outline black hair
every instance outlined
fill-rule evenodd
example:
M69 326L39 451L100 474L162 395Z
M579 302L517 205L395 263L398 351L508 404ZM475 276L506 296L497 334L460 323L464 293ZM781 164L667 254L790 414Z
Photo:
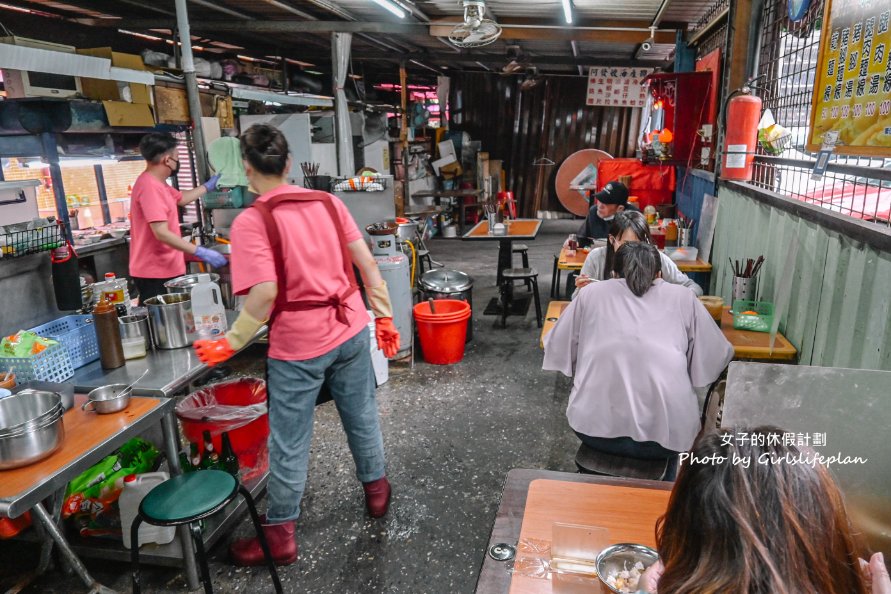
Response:
M631 229L642 243L653 244L653 242L646 219L643 214L637 211L626 210L622 212L617 213L611 223L608 233L611 237L619 238L624 234L626 230ZM605 264L603 268L603 276L601 280L607 280L610 278L615 266L615 250L611 241L607 237L606 256Z
M163 132L154 132L146 134L142 137L139 143L139 150L142 157L147 161L151 163L156 163L161 156L175 148L178 144L177 139L169 133Z
M640 242L630 242L625 244L616 252L615 265L615 271L618 277L625 279L628 287L636 297L642 297L649 289L661 271L661 257L657 248L653 245Z
M242 156L254 169L263 174L280 176L284 174L289 154L289 149L287 141L281 131L273 126L265 124L254 124L241 135L240 144Z

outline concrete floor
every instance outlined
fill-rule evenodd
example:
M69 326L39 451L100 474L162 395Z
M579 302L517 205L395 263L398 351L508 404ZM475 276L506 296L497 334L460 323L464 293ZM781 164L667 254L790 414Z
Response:
M334 405L330 402L317 407L308 484L297 529L300 557L296 564L279 569L285 591L321 594L432 593L473 593L506 473L514 467L574 471L573 457L578 442L564 419L570 380L551 372L542 372L538 330L532 307L525 319L510 316L507 329L493 328L494 317L481 314L495 290L496 242L465 242L454 240L433 240L429 245L433 258L448 267L468 272L474 279L474 340L469 344L463 362L450 366L432 366L419 361L412 372L407 365L390 365L390 381L377 391L393 497L388 517L372 521L365 513L362 492ZM212 549L211 571L216 592L272 592L266 569L238 569L228 564L225 542ZM537 240L528 243L531 263L539 272L543 310L547 307L553 255L578 222L545 220ZM100 582L123 593L130 590L128 565L87 560L87 566ZM144 592L185 592L185 580L174 570L147 568L143 573ZM25 545L0 542L0 572L25 568L36 561L33 550ZM87 591L76 578L54 570L25 592L67 593ZM251 532L249 520L245 517L232 536L245 536ZM257 373L263 361L256 357L240 364ZM0 580L0 588L5 589L8 580Z

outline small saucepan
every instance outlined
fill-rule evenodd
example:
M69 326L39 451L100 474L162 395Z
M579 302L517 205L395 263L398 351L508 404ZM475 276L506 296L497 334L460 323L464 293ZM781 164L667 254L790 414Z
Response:
M92 410L100 414L108 414L118 412L127 408L129 404L132 391L130 386L123 384L112 384L93 389L88 395L88 401L82 405L82 410L89 410L86 408L92 404Z

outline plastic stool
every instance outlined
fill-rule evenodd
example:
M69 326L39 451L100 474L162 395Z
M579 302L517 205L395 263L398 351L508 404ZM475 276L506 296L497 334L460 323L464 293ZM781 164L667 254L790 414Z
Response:
M142 522L157 526L173 526L188 525L192 535L206 594L213 592L199 521L224 509L240 492L245 499L274 584L275 592L282 594L282 588L260 521L253 499L248 491L230 474L217 470L203 470L174 477L157 486L144 497L131 527L132 558L132 593L140 594L140 580L138 530Z
M510 305L512 290L513 281L520 280L531 282L536 311L537 324L540 329L542 326L542 312L537 282L538 272L533 268L512 268L502 271L502 277L503 281L500 289L502 305L502 327L506 327L506 320Z
M513 244L512 249L513 254L521 253L522 268L530 268L528 253L528 246L525 244ZM530 279L525 279L525 285L527 286L527 290L531 291L533 287Z

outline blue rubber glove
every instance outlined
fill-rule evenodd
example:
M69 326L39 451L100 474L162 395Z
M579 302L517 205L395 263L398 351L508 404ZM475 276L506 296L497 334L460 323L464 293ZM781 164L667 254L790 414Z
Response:
M214 191L217 189L217 185L222 174L216 174L210 178L202 184L208 192Z
M224 255L202 246L198 246L194 255L214 268L222 268L228 265L228 260Z

